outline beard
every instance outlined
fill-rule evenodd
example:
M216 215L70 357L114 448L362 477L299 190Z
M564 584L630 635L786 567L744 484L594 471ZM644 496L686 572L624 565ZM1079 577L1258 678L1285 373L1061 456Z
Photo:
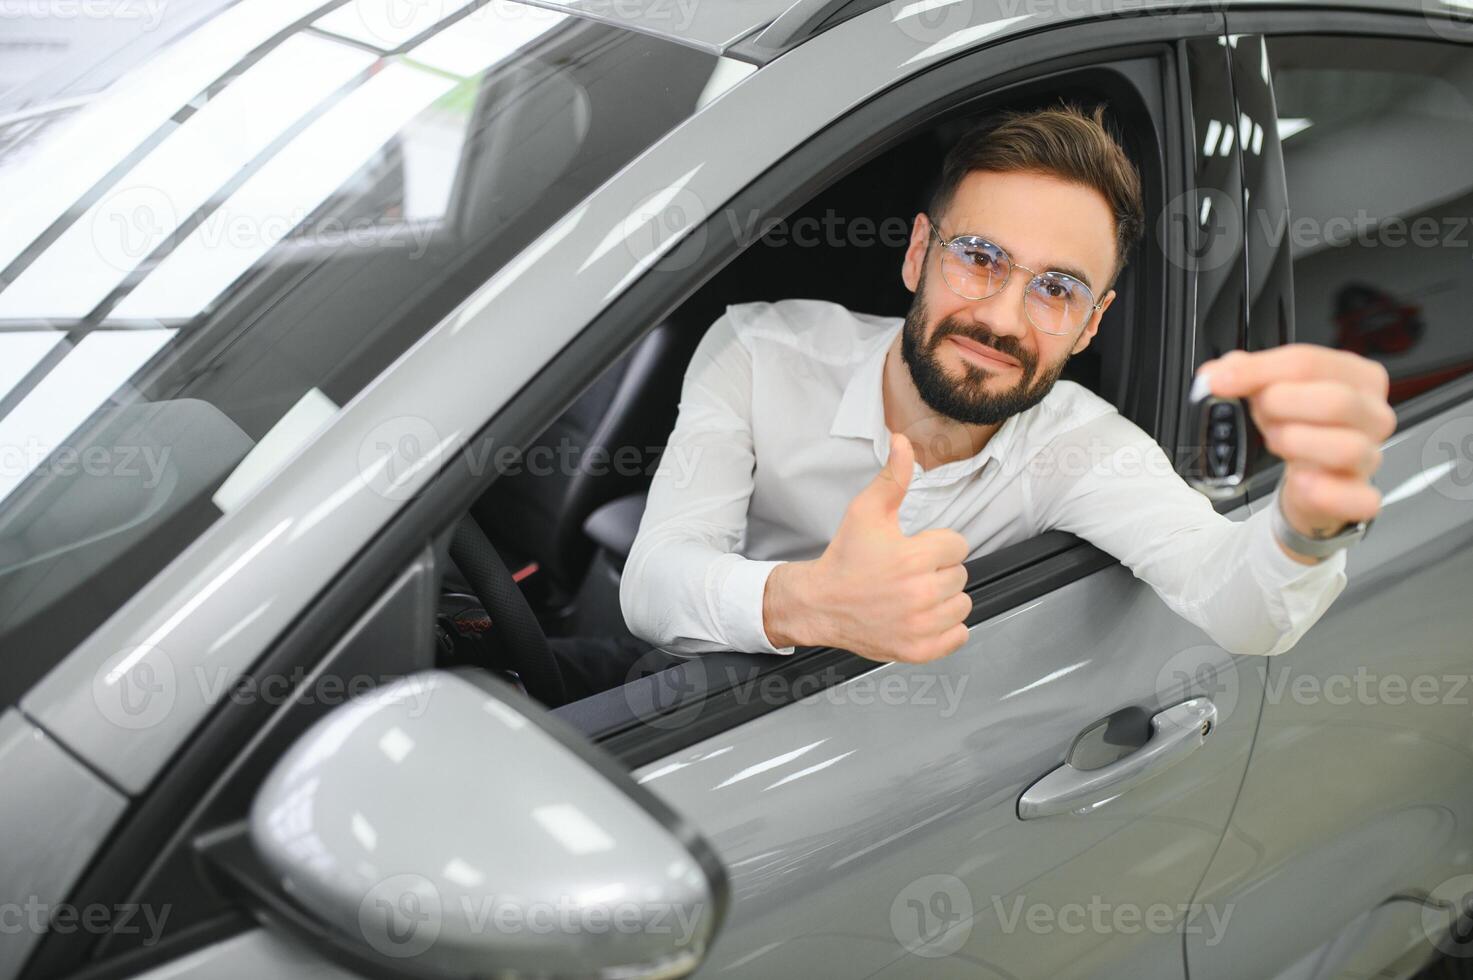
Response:
M1048 394L1060 376L1068 359L1067 355L1056 364L1050 365L1040 374L1037 356L1026 349L1017 338L994 335L984 327L947 318L937 325L930 339L926 340L925 276L923 272L903 327L901 352L921 399L932 411L958 422L971 425L993 425L1036 405ZM1019 382L1004 391L988 391L985 384L998 373L970 363L963 363L963 376L959 379L949 375L936 349L951 334L956 334L1015 358L1021 365Z

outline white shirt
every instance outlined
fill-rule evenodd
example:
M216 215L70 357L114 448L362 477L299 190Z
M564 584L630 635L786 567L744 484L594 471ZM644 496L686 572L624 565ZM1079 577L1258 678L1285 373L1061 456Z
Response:
M782 561L818 558L834 534L851 498L872 480L888 459L890 434L884 419L882 377L885 356L904 319L855 313L833 302L793 299L729 305L701 340L684 377L678 419L652 484L647 506L620 583L621 608L632 633L674 654L721 651L792 653L771 643L763 627L763 592L769 572ZM969 560L1056 528L1072 532L1117 558L1174 610L1231 653L1273 655L1291 648L1347 585L1344 550L1312 566L1285 555L1272 534L1267 508L1240 522L1220 514L1174 471L1162 447L1112 405L1079 384L1061 378L1039 404L1006 420L977 455L925 470L917 464L898 516L905 534L936 526L956 529L970 544Z

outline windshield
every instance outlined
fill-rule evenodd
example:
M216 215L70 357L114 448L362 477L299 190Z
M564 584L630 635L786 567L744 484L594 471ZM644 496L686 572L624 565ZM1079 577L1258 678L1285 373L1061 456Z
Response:
M0 705L13 700L212 523L240 502L385 367L528 243L632 158L707 101L732 74L721 59L661 39L506 0L485 4L239 0L166 43L91 95L53 86L0 124L0 437Z

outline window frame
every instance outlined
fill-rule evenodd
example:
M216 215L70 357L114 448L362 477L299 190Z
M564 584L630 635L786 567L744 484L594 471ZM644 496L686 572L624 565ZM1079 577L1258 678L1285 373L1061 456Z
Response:
M1430 41L1463 48L1473 57L1473 31L1467 41L1453 40L1438 32L1423 15L1384 11L1337 11L1329 14L1299 10L1233 10L1226 14L1227 33L1264 39L1279 35L1310 35L1327 38L1339 36ZM1398 431L1402 431L1458 405L1473 401L1473 373L1455 379L1394 405ZM1247 501L1251 503L1269 496L1277 486L1284 470L1283 461L1276 459L1245 482ZM1276 284L1266 282L1264 273L1253 272L1250 264L1249 296L1275 288ZM1294 342L1293 282L1291 271L1282 285L1291 302L1289 342ZM1290 189L1284 179L1278 190L1291 205ZM1277 139L1275 126L1272 138Z
M797 700L798 692L817 692L880 667L878 663L841 650L813 648L780 658L756 654L703 655L699 662L665 671L633 683L652 696L662 683L688 693L660 712L655 722L636 717L628 705L627 686L595 696L610 713L627 716L613 725L584 732L633 769ZM823 154L827 143L845 139L844 129L855 129L857 146L871 145L869 153L831 154L825 179L791 180L774 215L800 207L830 184L888 148L976 100L995 98L1009 89L1040 82L1055 74L1096 68L1107 69L1141 55L1160 56L1155 78L1166 92L1176 68L1172 54L1158 41L1141 41L1138 27L1127 35L1137 44L1101 41L1096 49L1024 62L1020 68L952 87L935 76L965 77L977 54L949 62L888 92L873 103L836 122L727 205L740 214L750 214L762 201L743 202L754 187L781 171L796 169L795 156ZM967 562L969 592L975 606L965 622L970 626L1116 563L1116 559L1072 534L1055 530ZM1148 402L1142 417L1155 419L1155 438L1169 417L1163 410L1162 382L1172 362L1167 355L1154 364L1162 373L1133 388ZM1162 195L1171 193L1172 106L1164 98L1161 105L1145 107L1163 143ZM882 102L915 100L917 90L938 92L928 103L894 111L891 125L873 126L870 117L886 110ZM739 687L766 683L772 677L792 696L784 700L742 697ZM1137 255L1162 269L1161 293L1175 276L1151 243L1150 230ZM1160 334L1169 336L1169 322L1164 303L1157 306ZM704 671L713 666L725 672L725 683L710 683ZM1132 370L1139 372L1147 345L1136 343ZM710 239L704 255L689 257L691 266L709 263ZM673 268L685 268L687 261L678 251L669 259ZM711 276L727 263L712 263ZM864 157L845 164L847 154ZM723 233L713 224L710 237Z

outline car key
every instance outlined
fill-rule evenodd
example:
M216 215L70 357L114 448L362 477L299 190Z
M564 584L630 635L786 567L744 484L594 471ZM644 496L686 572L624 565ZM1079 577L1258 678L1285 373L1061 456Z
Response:
M1210 498L1219 498L1231 495L1243 481L1247 466L1247 414L1241 399L1214 396L1210 392L1205 374L1199 374L1194 381L1188 397L1189 405L1194 409L1193 426L1201 456L1188 469L1187 482Z

